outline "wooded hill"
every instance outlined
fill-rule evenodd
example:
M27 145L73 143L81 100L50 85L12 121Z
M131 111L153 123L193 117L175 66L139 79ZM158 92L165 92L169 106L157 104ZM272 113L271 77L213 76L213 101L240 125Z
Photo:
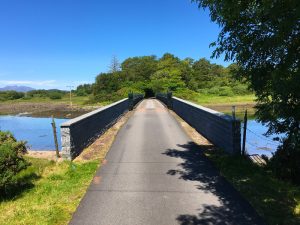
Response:
M210 61L204 58L197 60L191 58L181 59L171 54L167 53L160 58L153 56L145 56L128 58L120 64L114 58L111 65L111 70L107 73L102 73L97 76L95 82L92 86L86 85L80 85L77 89L77 93L82 94L87 93L92 91L92 101L114 101L127 96L129 92L145 93L146 97L150 97L159 92L172 91L176 96L188 99L193 99L198 93L224 96L243 95L251 93L247 88L247 84L234 78L234 72L237 68L237 64L232 64L227 67L210 63Z

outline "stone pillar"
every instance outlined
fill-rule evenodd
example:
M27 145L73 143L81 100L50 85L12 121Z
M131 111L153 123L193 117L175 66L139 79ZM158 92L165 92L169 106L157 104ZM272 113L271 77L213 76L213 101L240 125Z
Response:
M70 127L61 127L61 139L62 147L61 154L63 158L70 160L72 159L71 154L71 147L72 145L71 140Z

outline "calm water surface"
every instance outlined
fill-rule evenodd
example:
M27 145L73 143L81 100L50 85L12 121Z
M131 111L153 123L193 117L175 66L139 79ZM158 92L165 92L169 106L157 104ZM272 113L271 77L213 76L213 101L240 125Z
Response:
M37 118L21 116L0 116L0 129L4 131L9 131L13 133L17 140L23 140L27 141L27 144L30 150L54 150L55 148L53 133L51 122L52 122L52 118ZM60 124L68 120L69 119L55 119L57 130L57 134L59 146L59 149L61 149L60 130Z
M246 145L246 149L249 155L250 154L259 154L259 155L263 154L271 157L273 152L274 154L277 148L280 143L278 141L274 141L273 138L277 137L276 135L272 135L267 137L263 135L268 131L267 127L258 122L254 120L248 120L247 128L248 128L247 132ZM243 124L241 124L242 129L241 133L243 136ZM283 138L283 135L279 136Z
M51 118L38 118L18 116L0 116L0 130L8 130L12 132L18 140L26 140L30 149L33 150L54 150L55 148L51 123ZM275 152L279 143L280 142L273 141L274 136L266 137L262 135L267 131L267 127L266 127L254 120L248 120L248 126L246 148L248 154L264 154L272 157L272 152ZM68 120L69 119L55 119L57 128L57 133L59 145L59 149L61 149L60 130L60 124Z

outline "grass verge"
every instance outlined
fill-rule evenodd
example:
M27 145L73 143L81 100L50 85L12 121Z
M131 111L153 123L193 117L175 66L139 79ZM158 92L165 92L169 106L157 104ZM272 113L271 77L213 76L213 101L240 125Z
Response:
M27 159L32 165L19 175L20 183L18 187L14 188L10 195L5 197L3 195L0 201L0 224L67 224L85 192L87 187L91 181L99 165L99 161L93 161L82 163L65 162L58 163L44 159L36 159L27 157Z
M268 169L254 164L247 159L240 157L234 157L219 151L215 150L213 151L206 151L205 154L208 158L212 160L215 165L220 171L223 176L242 194L265 220L269 225L282 224L286 224L293 225L300 224L300 187L288 183L277 179L273 175Z

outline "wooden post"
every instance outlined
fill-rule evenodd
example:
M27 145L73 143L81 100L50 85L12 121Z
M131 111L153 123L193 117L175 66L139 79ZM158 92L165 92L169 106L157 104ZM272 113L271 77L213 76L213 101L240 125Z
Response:
M58 144L57 138L56 127L54 118L52 115L52 122L51 124L53 129L54 139L56 151L56 157L58 158L60 157L59 153Z
M232 116L235 121L236 117L236 112L235 114L236 110L236 106L232 106Z
M242 155L244 156L245 154L245 150L246 138L247 122L247 109L245 110L244 121L243 132L243 136L242 151Z

